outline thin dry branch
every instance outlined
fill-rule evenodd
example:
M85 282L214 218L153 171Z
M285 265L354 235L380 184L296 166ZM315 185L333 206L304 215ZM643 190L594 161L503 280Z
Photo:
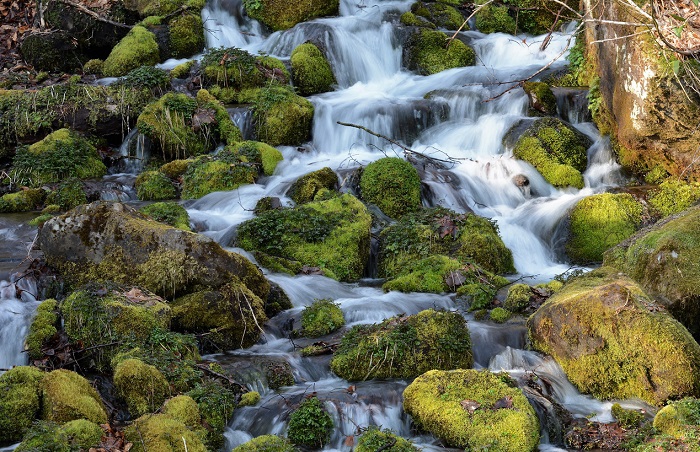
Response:
M479 11L488 5L494 2L494 0L489 0L476 8L464 21L455 33L448 39L446 47L450 45L450 44L466 25L471 18L475 16Z
M117 27L129 29L133 28L133 26L113 21L103 17L93 11L78 3L74 2L70 0L57 0L60 2L71 7L75 8L84 13L92 17L101 22L103 22Z

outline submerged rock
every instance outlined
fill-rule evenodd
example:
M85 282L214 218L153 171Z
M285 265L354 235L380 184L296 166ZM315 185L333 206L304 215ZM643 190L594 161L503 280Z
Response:
M520 389L512 386L512 380L506 375L497 375L485 370L460 370L449 371L432 370L416 378L404 391L404 410L412 416L414 423L443 440L449 445L467 450L478 450L485 449L516 452L535 451L539 442L539 423L536 413Z
M667 400L700 393L700 347L684 327L666 312L635 283L626 276L609 267L604 267L569 282L549 299L528 321L529 334L534 348L550 355L561 365L570 381L582 392L604 399L639 398L658 406Z

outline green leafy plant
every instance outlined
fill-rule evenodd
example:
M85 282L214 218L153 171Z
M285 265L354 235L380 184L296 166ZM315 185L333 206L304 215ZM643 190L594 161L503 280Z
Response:
M330 440L330 436L333 426L333 421L320 402L315 396L306 400L295 410L290 415L288 427L288 438L295 444L308 447L317 448L321 448Z

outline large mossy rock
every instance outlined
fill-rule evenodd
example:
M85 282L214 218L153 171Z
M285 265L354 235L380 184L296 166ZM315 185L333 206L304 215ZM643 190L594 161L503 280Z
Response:
M649 293L657 297L673 316L686 326L696 338L700 339L700 267L697 262L700 251L700 208L694 207L682 213L671 216L653 225L638 232L629 239L606 252L603 264L615 267L626 273L641 285Z
M227 148L214 155L203 155L191 161L182 177L182 189L181 198L186 199L197 199L210 193L218 191L231 191L242 185L253 183L259 174L260 166L254 162L249 162L247 158L242 156L236 151Z
M614 246L633 235L641 225L642 219L643 206L629 194L615 194L605 193L584 198L577 202L569 214L570 237L566 245L567 254L572 262L582 264L602 261L604 251Z
M400 218L406 214L415 212L421 208L421 182L417 171L411 163L400 158L386 157L371 163L363 169L360 181L361 194L363 199L378 206L384 213L393 218Z
M126 429L125 438L134 445L130 451L139 452L208 452L206 448L198 434L182 422L166 414L148 414L139 418Z
M66 214L47 221L39 234L38 242L50 265L58 269L69 282L77 284L93 281L111 281L128 284L136 283L144 288L169 297L207 288L218 288L235 280L244 283L256 296L266 300L271 287L258 268L242 256L227 251L210 238L171 227L149 219L132 208L120 203L96 202L91 204L80 206Z
M418 448L414 446L411 442L398 436L387 429L383 430L379 427L375 426L370 426L361 435L354 450L356 452L375 452L379 450L384 450L388 452L419 452Z
M327 276L343 281L356 281L361 277L369 256L369 249L371 217L363 204L351 195L345 194L328 200L316 201L292 209L272 210L242 224L238 230L237 245L249 251L259 251L275 259L281 268L296 274L296 269L289 267L296 261L300 271L302 265L321 268Z
M604 267L569 282L549 299L528 321L529 335L534 348L550 355L562 366L568 378L580 391L604 399L639 398L658 406L667 400L700 393L700 347L685 328L660 307L632 280L610 267Z
M321 17L334 15L338 14L339 0L302 0L293 3L277 0L244 0L243 2L246 11L249 16L260 21L274 30L282 30L290 28L299 23Z
M536 35L540 35L560 28L562 24L575 20L578 16L576 12L580 10L578 0L566 0L560 3L549 0L506 0L497 4L487 5L476 13L476 27L483 33L499 32L512 34L525 33ZM487 2L484 0L478 0L474 2L480 5Z
M102 428L96 423L83 419L77 419L64 424L60 430L67 438L69 444L74 447L79 448L82 450L88 450L91 448L100 444L103 433Z
M279 162L284 159L280 151L273 147L265 143L256 141L244 141L228 147L243 160L258 166L260 174L267 176L271 176L274 172Z
M457 39L453 40L446 46L449 37L443 32L421 28L411 35L405 45L403 59L406 66L409 70L414 70L423 75L431 75L449 69L466 66L471 66L475 64L475 51Z
M291 54L290 60L294 85L299 89L300 94L306 96L331 91L336 81L328 61L324 55L318 47L312 43L305 43L296 47Z
M404 391L404 410L411 415L415 423L452 446L467 450L491 450L521 452L536 450L539 440L539 423L535 411L519 388L513 387L512 380L506 375L495 375L488 371L468 370L459 369L451 371L432 370L416 378Z
M107 422L107 414L99 394L85 378L74 372L63 369L58 369L47 374L41 382L42 394L42 419L62 424L76 419L85 419L98 424L103 424Z
M126 403L130 413L134 418L148 413L155 413L170 394L170 388L166 379L158 369L137 359L126 359L116 366L114 372L114 384L120 396Z
M297 450L287 439L274 435L263 435L253 439L234 448L232 452L296 452Z
M409 12L405 13L401 16L401 22L406 25L421 26L432 28L436 27L451 30L457 30L461 26L465 19L457 9L446 2L427 2L419 1L412 4Z
M254 116L255 128L257 139L272 146L287 145L300 145L311 138L311 129L314 112L313 104L306 99L294 93L290 87L284 86L273 86L254 90L250 90L241 98L241 102L251 102Z
M415 315L388 319L379 324L354 326L343 338L331 361L331 369L340 377L349 380L363 380L377 378L411 378L432 369L470 368L473 363L469 331L465 320L459 313L429 310L425 310Z
M50 134L40 141L28 147L19 149L13 160L13 170L20 174L26 174L33 186L40 186L45 183L58 182L71 177L82 179L101 178L106 172L106 167L102 162L95 148L85 139L66 129L60 129Z
M335 190L338 185L338 178L334 171L328 167L306 174L295 181L286 193L296 204L304 204L313 201L316 195L324 189L329 190Z
M142 26L136 26L114 47L104 63L103 70L103 75L109 77L120 77L141 66L152 66L156 64L160 61L160 56L158 44L155 35Z
M15 193L8 193L0 197L0 213L12 213L27 212L39 209L43 202L46 196L46 192L42 189L33 189L25 189Z
M154 201L174 199L177 195L175 187L170 179L164 174L158 171L146 171L138 175L134 184L137 194L137 198L142 201Z
M34 420L38 417L41 405L41 382L46 374L37 368L25 366L20 366L12 369L0 376L0 446L12 444L21 440L27 430L31 427Z
M170 56L173 58L188 58L200 52L204 47L205 43L203 22L199 10L194 13L185 13L171 20L168 25L169 37L169 44Z
M591 143L590 139L560 120L553 118L544 118L535 121L521 134L514 147L513 155L517 158L532 164L549 183L556 187L568 187L583 188L584 182L582 174L587 166L587 149ZM521 125L516 124L506 137L506 141L512 140L512 135Z
M206 86L210 86L211 92L218 97L224 95L231 101L238 100L237 96L240 91L245 89L256 88L272 85L286 84L290 78L289 74L284 64L279 59L267 56L255 56L244 50L235 47L206 49L201 61L202 73Z

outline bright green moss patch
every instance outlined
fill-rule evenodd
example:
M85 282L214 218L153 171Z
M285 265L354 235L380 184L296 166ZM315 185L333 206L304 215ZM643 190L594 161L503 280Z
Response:
M556 115L557 111L557 101L549 85L543 82L523 82L523 88L530 100L530 105L534 111L535 114L542 115Z
M5 213L26 212L34 210L41 206L46 195L43 189L28 189L13 193L9 193L0 197L0 213Z
M312 202L292 209L272 210L242 224L238 230L237 245L249 251L259 251L269 255L300 262L305 265L321 268L329 276L342 281L354 281L361 277L369 256L369 247L371 218L364 205L351 195L347 194L332 199Z
M376 426L370 426L360 437L354 450L356 452L375 452L379 450L383 450L389 452L418 452L419 449L412 445L409 441L394 434L389 430L385 429L383 430Z
M574 207L569 216L570 220L570 237L566 245L567 254L572 262L584 264L592 262L600 262L603 258L603 253L611 247L630 237L641 226L643 206L629 194L616 194L604 193L581 199Z
M410 11L407 11L401 15L400 20L401 24L409 26L424 27L434 29L436 28L435 24L434 24L427 19L421 16L419 16Z
M418 377L404 391L404 410L412 416L414 423L438 437L449 445L467 450L491 450L519 452L534 451L539 443L539 423L536 413L520 389L508 385L499 375L495 375L488 371L460 370L451 371L432 370ZM501 402L507 397L513 406L504 408L498 408L497 402ZM470 411L462 406L464 401L469 402Z
M297 449L285 438L274 435L262 435L234 448L232 452L296 452Z
M504 305L505 308L513 312L521 312L529 306L532 291L529 285L525 284L514 284L509 289Z
M590 144L590 140L561 121L554 118L545 118L535 121L518 140L512 153L516 158L527 161L535 167L549 183L557 187L572 186L576 188L583 188L584 184L582 173L587 167L587 149Z
M180 205L174 202L159 202L142 207L139 211L147 215L155 220L185 231L191 231L189 224L189 216L186 209Z
M178 160L174 160L165 164L159 168L159 171L172 179L176 179L183 175L186 171L189 164L194 161L191 159L182 159Z
M319 449L329 441L333 426L333 422L330 416L316 396L303 401L299 407L290 413L287 433L287 437L296 445Z
M258 139L273 146L286 145L299 145L310 139L314 107L308 100L294 93L288 86L273 86L256 90L249 93L248 101L252 102L252 109L254 116L256 133Z
M186 394L197 403L202 418L211 429L206 436L206 443L210 449L218 450L223 444L223 432L233 413L236 406L236 393L218 383L210 381L199 382L199 385Z
M100 159L95 148L88 141L66 129L60 129L48 135L42 140L27 147L19 148L13 160L13 171L26 175L32 185L37 187L46 183L62 181L67 178L72 177L83 179L100 178L105 174L106 168Z
M217 95L223 93L213 91L216 86L231 90L229 94L233 93L234 99L240 90L278 84L286 84L289 79L289 74L283 63L276 59L268 56L255 56L244 50L235 47L227 48L208 48L201 61L201 65L205 81L208 86L212 86L212 93Z
M639 427L645 418L644 414L638 410L630 409L626 409L622 407L619 403L614 403L611 408L612 416L618 421L619 425L626 429L635 428Z
M74 447L83 450L88 450L92 447L100 444L103 431L101 427L97 424L84 419L77 419L69 422L63 425L60 429L62 433L66 436L69 444Z
M136 189L138 199L143 201L166 200L175 198L177 195L176 189L170 179L164 174L158 171L147 171L140 174L137 178L134 185Z
M673 179L669 179L661 183L657 189L651 191L648 201L651 207L663 217L684 211L700 201L700 183L687 183Z
M499 307L497 307L490 311L490 319L497 323L503 323L507 321L511 318L512 314L509 310Z
M37 359L43 357L42 346L57 333L58 315L57 311L58 305L57 301L53 299L46 299L37 307L37 313L32 322L25 342L30 358Z
M195 430L201 427L201 417L197 403L190 397L186 395L179 395L166 401L162 408L162 412L166 415L185 424L189 428Z
M136 359L128 359L119 363L114 370L114 383L120 396L125 400L130 413L135 417L154 412L161 406L170 392L169 386L163 375L154 367Z
M386 282L382 287L385 291L416 292L423 292L436 293L449 292L451 288L447 284L446 279L450 273L459 271L463 265L457 260L441 255L437 255L415 261L410 261L401 269L396 271L393 275L392 279Z
M183 176L181 199L197 199L210 193L218 191L232 191L242 185L253 183L258 173L258 169L254 163L249 163L241 159L239 155L226 148L217 154L200 156L189 164Z
M335 190L338 184L338 178L334 171L329 166L307 174L301 177L294 182L286 194L297 204L304 204L313 201L315 197L322 189Z
M170 75L172 78L183 79L187 78L189 75L191 70L194 65L195 61L194 60L190 60L175 67L170 71Z
M684 327L656 305L632 280L609 267L604 267L569 282L549 299L528 321L530 339L535 349L551 355L561 365L570 381L582 392L604 399L639 398L658 406L666 400L696 394L700 392L700 347Z
M432 369L471 368L472 358L470 337L464 317L455 312L426 310L415 315L388 319L379 324L354 326L343 338L331 361L331 369L340 377L349 380L364 380L378 378L411 378Z
M320 337L332 333L345 325L343 313L338 304L328 299L314 301L314 303L304 309L301 314L302 334L308 337Z
M152 66L158 63L160 60L158 45L156 41L155 35L142 26L135 26L112 50L112 51L105 61L103 67L103 75L107 77L117 77L125 75L132 70L142 66Z
M198 11L194 14L187 13L173 19L169 24L170 48L172 58L184 58L189 57L201 51L204 47L205 42L204 37L204 28L201 16Z
M31 426L34 419L38 417L41 400L41 393L40 384L46 374L35 367L23 366L18 366L0 376L0 445L6 445L20 441L26 432Z
M274 30L282 30L291 28L298 23L306 21L323 16L334 15L338 14L339 0L302 0L292 3L282 1L270 0L244 0L243 2L246 11L250 17L260 21Z
M275 148L265 143L254 141L245 141L236 144L230 147L233 152L244 160L260 165L262 175L269 176L273 174L278 163L284 159L281 152Z
M74 372L62 369L48 373L41 382L42 394L42 419L48 420L62 424L72 420L85 419L98 424L103 424L107 422L107 415L99 394L85 378Z
M55 190L48 195L46 201L46 205L58 205L62 211L67 211L73 209L79 205L87 203L87 197L81 181L76 178L70 178L63 181L57 186Z
M187 428L185 424L165 414L158 414L152 415L148 414L139 418L126 429L125 438L134 445L130 451L137 452L208 452L197 433Z
M475 64L475 51L459 40L452 40L446 48L448 37L444 32L425 29L421 29L410 36L406 44L405 53L406 51L405 62L409 69L414 70L423 75L431 75L449 69L466 66L471 66Z
M659 411L654 418L653 425L655 429L664 434L677 438L682 438L691 430L695 430L697 435L700 424L700 400L693 398L684 398L682 400L671 402Z
M294 84L298 89L301 95L307 96L320 93L327 92L332 90L332 85L336 83L336 80L329 63L319 48L311 43L305 43L296 47L291 55L292 76Z
M387 157L371 163L364 168L360 182L360 186L362 197L365 201L375 204L386 214L394 218L400 218L404 215L419 210L421 206L421 183L417 170L408 162L402 159Z
M517 34L517 27L515 19L511 17L507 6L486 5L476 15L476 28L483 33L488 33L486 34L497 32L513 34Z
M253 406L260 402L261 395L256 391L250 391L242 394L241 399L238 406Z

